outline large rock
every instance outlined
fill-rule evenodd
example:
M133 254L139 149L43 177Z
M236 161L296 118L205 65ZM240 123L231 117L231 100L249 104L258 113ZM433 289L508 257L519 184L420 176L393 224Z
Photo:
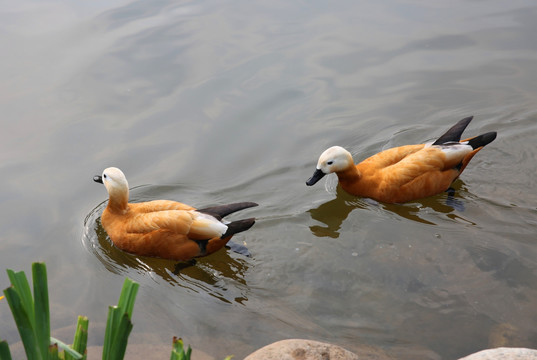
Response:
M537 350L530 349L524 348L505 348L501 348L489 349L478 352L465 357L458 360L537 360Z
M310 340L296 339L289 339L276 342L268 345L247 356L244 360L359 360L359 356L338 346L334 345Z

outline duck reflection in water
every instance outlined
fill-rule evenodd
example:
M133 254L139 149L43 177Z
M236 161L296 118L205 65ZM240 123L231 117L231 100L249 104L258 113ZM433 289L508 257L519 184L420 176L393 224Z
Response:
M162 280L174 286L198 293L203 292L221 301L228 303L236 302L241 303L247 301L247 285L245 279L245 275L249 267L248 259L249 255L243 252L245 248L235 243L230 244L233 250L242 254L233 258L227 251L221 251L211 255L208 262L205 257L197 259L197 266L192 266L192 262L179 262L162 258L139 256L122 251L113 245L101 224L99 216L103 203L89 214L86 220L86 240L97 257L108 271L125 276L142 283L146 282L149 278L158 283ZM230 281L237 285L232 288L227 284Z
M467 193L467 190L462 181L457 181L449 190L442 194L402 204L392 204L380 203L374 200L366 198L360 198L350 195L346 192L338 185L336 188L336 198L322 204L316 208L308 210L312 218L326 225L327 226L315 225L310 226L311 233L319 237L327 237L338 238L340 229L342 224L352 211L356 209L382 209L394 213L403 218L425 224L436 225L436 223L430 218L425 210L429 208L454 220L459 219L466 223L473 224L471 221L463 218L460 214L464 209L464 199L461 193Z

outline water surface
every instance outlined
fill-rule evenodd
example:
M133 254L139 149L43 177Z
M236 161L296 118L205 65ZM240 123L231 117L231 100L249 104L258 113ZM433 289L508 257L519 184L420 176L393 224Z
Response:
M53 329L74 325L78 314L88 315L95 326L90 342L100 344L107 306L116 303L125 276L142 283L134 313L134 334L152 334L150 341L169 345L173 334L218 360L232 353L239 359L267 343L287 338L305 338L335 343L356 352L364 345L377 347L398 358L454 359L494 345L537 347L537 246L536 242L537 204L535 172L537 131L537 45L535 41L537 5L527 1L390 1L379 3L356 2L242 1L118 1L74 3L59 1L42 3L23 1L4 5L0 14L2 133L0 159L2 182L0 193L0 284L8 285L5 267L29 272L32 261L46 261L48 268ZM107 166L119 166L128 176L134 202L166 197L200 207L238 201L255 201L261 205L240 214L259 218L254 228L233 238L250 249L252 258L227 250L199 260L197 265L177 272L173 262L132 256L112 248L98 221L107 193L91 180ZM458 182L454 199L444 194L402 205L387 205L353 197L337 190L333 176L311 188L304 185L323 149L336 144L349 148L357 161L389 147L432 140L461 118L474 114L467 135L498 131L498 138L477 155ZM19 340L5 301L0 303L0 336L13 343Z

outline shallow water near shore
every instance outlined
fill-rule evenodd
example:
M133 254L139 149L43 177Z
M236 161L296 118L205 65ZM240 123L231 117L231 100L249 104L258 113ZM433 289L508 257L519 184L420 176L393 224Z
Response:
M25 1L5 5L1 12L1 101L0 286L9 286L4 268L29 271L34 260L47 263L53 330L73 325L79 313L90 318L90 342L98 345L103 335L91 326L105 322L108 306L116 303L125 276L141 283L134 311L134 334L147 334L169 346L174 335L218 360L232 354L238 359L269 343L286 338L302 338L334 343L354 352L364 345L380 348L400 359L425 358L455 359L495 345L537 347L537 179L537 79L536 4L526 1L463 1L314 2L119 1L76 3L61 1L40 3ZM257 224L233 238L234 243L248 247L251 257L226 249L181 269L172 261L132 256L113 247L100 225L99 215L106 204L106 190L91 179L109 165L123 169L130 183L132 201L172 199L197 207L251 200L261 205L232 215L230 219L256 216ZM343 145L359 160L390 147L427 141L439 136L455 122L471 114L475 116L464 135L498 131L498 138L477 155L454 186L455 196L444 194L405 204L384 204L347 195L337 188L334 175L309 188L306 184L321 152L331 145ZM0 302L0 336L12 344L20 339L5 301Z

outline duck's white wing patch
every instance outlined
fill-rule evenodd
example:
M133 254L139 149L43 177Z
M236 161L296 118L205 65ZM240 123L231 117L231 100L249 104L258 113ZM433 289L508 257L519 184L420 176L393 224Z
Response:
M445 155L447 161L458 159L462 159L465 155L469 153L473 150L471 146L466 143L460 143L448 143L440 145L433 145L436 147L440 148Z
M206 236L207 238L220 237L226 232L228 227L226 225L210 215L192 210L193 211L189 211L192 216L193 222L191 226L191 231L192 231L199 235Z

